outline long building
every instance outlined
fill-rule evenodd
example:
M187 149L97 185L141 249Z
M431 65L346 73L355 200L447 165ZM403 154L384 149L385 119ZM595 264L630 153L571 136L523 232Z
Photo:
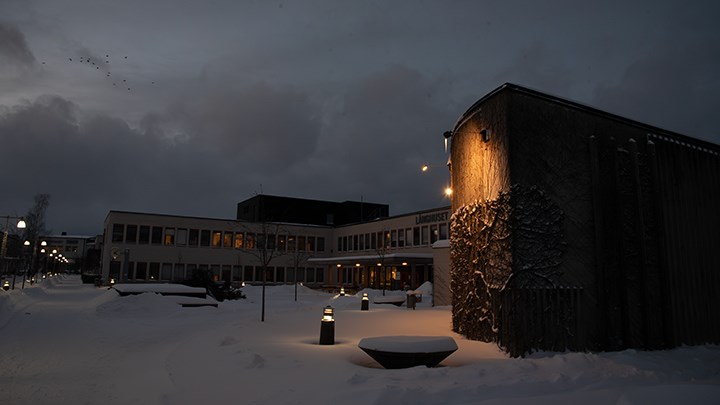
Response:
M274 196L253 197L238 204L238 219L220 219L120 211L110 211L105 219L102 277L105 282L182 282L198 271L208 272L217 281L278 284L300 282L312 287L335 289L358 289L366 287L385 289L415 288L426 281L434 281L438 266L448 275L448 246L450 206L389 217L387 205L358 202L333 203ZM449 276L440 275L435 300L440 305L449 305ZM297 209L305 206L313 209Z

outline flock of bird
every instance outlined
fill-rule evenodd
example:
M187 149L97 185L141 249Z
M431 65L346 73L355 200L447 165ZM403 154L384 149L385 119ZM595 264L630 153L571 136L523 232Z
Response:
M78 58L68 57L68 62L78 63L105 72L106 78L112 82L112 86L119 88L127 88L127 92L132 90L127 79L114 76L110 70L111 63L110 62L111 59L109 54L106 54L104 59L94 59L88 56L81 56ZM120 60L127 60L129 56L125 56ZM153 80L151 84L156 84Z

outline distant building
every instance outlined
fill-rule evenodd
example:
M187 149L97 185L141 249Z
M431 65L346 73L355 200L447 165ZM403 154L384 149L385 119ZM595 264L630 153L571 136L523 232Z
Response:
M105 221L105 235L102 262L102 276L106 283L111 279L121 282L180 282L189 278L197 271L207 272L217 281L278 284L300 282L312 287L357 289L365 287L396 289L415 287L433 279L434 269L438 266L448 271L447 256L442 263L435 263L434 255L447 251L447 246L434 249L432 244L448 238L450 214L448 207L388 217L388 205L359 202L338 203L273 196L257 196L238 204L238 219L205 218L136 212L110 211ZM449 306L449 279L448 284L440 288L439 301ZM273 259L263 265L263 256L272 255Z
M720 287L720 146L637 122L513 84L505 84L477 101L460 118L450 134L453 225L451 233L451 263L453 278L453 329L472 339L496 342L514 356L537 350L618 350L626 348L657 349L689 344L720 343L720 301L716 298Z
M43 262L38 264L48 270L55 269L62 269L63 271L78 272L90 272L99 273L99 253L101 249L101 238L96 236L73 235L61 234L39 236L38 240L47 242L47 246L43 248L46 251L38 257ZM67 263L59 264L54 264L52 256L57 257L57 255L61 255L67 259ZM49 255L54 252L53 256ZM38 249L42 248L38 245Z

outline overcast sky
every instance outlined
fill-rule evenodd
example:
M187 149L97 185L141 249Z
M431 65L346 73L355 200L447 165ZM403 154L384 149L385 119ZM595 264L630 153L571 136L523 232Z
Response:
M392 215L448 205L441 192L448 179L442 135L473 102L505 82L512 82L694 137L720 143L720 1L382 1L98 0L0 0L0 215L24 215L32 205L35 193L51 193L46 225L53 233L101 234L108 210L124 210L234 219L236 203L259 193L336 201L357 200L390 204ZM423 161L431 164L431 171L423 174L418 170Z

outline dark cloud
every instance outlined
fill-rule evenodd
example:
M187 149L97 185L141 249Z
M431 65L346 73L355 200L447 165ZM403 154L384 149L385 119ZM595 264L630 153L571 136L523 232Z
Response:
M442 146L442 134L455 119L456 112L441 100L443 83L425 77L417 71L403 66L394 66L372 74L348 87L341 97L336 98L328 113L322 145L317 159L325 174L336 185L331 194L349 199L357 199L361 196L383 202L393 201L391 208L395 213L417 208L421 204L430 207L447 203L437 198L442 183L437 178L447 178L447 172L443 165L446 158ZM419 169L423 161L437 164L439 170L422 177Z
M626 117L720 144L720 117L716 111L720 101L720 81L717 76L720 63L720 35L715 17L720 10L720 3L713 4L714 13L693 3L693 6L672 8L673 18L660 44L649 44L638 51L624 69L618 81L597 84L592 103L599 107ZM680 31L676 26L685 28Z
M0 67L26 68L27 69L34 67L36 61L35 57L29 48L24 36L22 32L13 25L0 21Z
M236 89L224 88L213 85L193 97L178 101L162 118L164 122L175 127L177 136L185 142L196 147L215 150L227 159L235 160L238 168L268 173L285 170L313 152L320 130L317 108L310 101L307 95L290 88L278 88L262 83Z
M475 2L348 2L317 0L283 4L219 0L208 8L193 0L109 3L102 6L88 0L37 3L18 0L0 1L0 34L0 169L5 178L0 214L27 210L38 191L53 194L47 223L57 231L97 233L109 209L133 210L204 216L234 217L235 203L259 192L331 200L360 199L389 203L393 214L448 204L441 192L447 177L442 135L472 103L507 80L625 116L718 143L718 117L712 110L719 102L720 32L715 25L720 3L708 1L598 2L551 1ZM420 164L431 163L432 171L421 175ZM121 92L112 80L128 84Z

